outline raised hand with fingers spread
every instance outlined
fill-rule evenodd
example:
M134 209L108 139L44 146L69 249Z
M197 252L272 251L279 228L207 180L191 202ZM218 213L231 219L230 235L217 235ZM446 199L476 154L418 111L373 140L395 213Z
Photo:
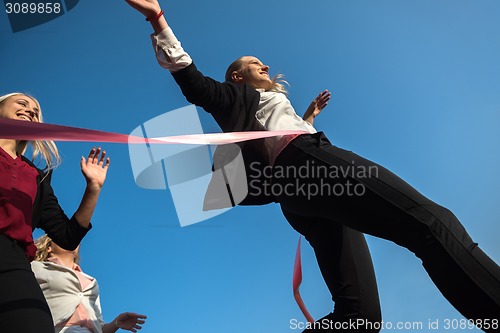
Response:
M316 116L318 116L321 112L328 104L328 103L331 98L331 93L327 90L325 90L322 92L313 100L304 114L303 119L310 124L313 125Z
M75 217L81 225L87 227L90 223L91 218L95 209L100 192L105 181L110 163L110 158L106 156L106 152L98 148L93 147L89 153L87 160L82 156L80 163L82 173L87 183L86 188L79 207L75 213Z

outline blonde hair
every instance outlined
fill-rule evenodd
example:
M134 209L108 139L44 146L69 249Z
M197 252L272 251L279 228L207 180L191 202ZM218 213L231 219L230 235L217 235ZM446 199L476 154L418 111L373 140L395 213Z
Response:
M20 141L17 143L16 152L21 155L25 153L27 148L28 144L31 144L33 151L31 160L34 161L39 155L46 165L44 170L50 170L55 168L61 163L61 159L57 148L54 142L49 140L32 140L30 141ZM25 93L15 92L0 96L0 107L8 99L15 96L24 96L28 97L33 100L36 104L38 109L38 122L43 123L42 111L39 103L37 99L30 95Z
M286 77L282 74L278 73L271 79L272 83L271 88L265 91L270 91L282 93L288 96L288 91L286 90L285 85L289 86L288 82L284 78ZM237 59L230 64L226 71L225 76L225 81L229 82L233 82L231 75L235 71L239 72L241 70L243 62L242 60L244 56Z
M52 242L51 238L49 238L46 234L42 236L35 240L35 244L37 248L37 249L34 260L39 261L46 261L49 257L48 247L50 246Z
M48 261L48 258L50 258L50 254L48 250L48 249L51 245L53 242L51 238L47 235L45 234L43 235L34 241L35 245L37 249L34 260L39 261ZM78 253L75 258L74 262L78 264L79 262L79 253Z

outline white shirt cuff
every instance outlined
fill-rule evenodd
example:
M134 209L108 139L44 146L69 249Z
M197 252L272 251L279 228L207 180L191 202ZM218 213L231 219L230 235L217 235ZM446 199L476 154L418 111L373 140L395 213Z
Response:
M157 35L152 34L151 38L156 55L157 60L160 66L172 72L178 71L188 66L192 63L192 60L182 47L180 41L176 37L169 26Z

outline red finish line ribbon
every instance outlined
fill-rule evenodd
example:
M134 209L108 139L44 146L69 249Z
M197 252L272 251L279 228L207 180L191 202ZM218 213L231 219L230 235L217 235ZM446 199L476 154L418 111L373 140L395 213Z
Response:
M149 138L96 130L87 129L67 126L0 118L0 138L20 140L41 140L62 141L85 142L102 142L117 143L140 144L195 144L199 145L210 144L226 144L277 136L292 135L298 135L306 133L305 131L256 131L184 135Z
M6 139L23 140L40 140L61 141L84 142L101 142L116 143L139 144L195 144L199 145L214 144L227 144L251 140L277 136L292 135L298 135L306 133L305 131L260 131L200 134L147 138L103 131L80 128L67 126L33 122L19 120L0 118L0 138ZM299 307L306 318L310 323L314 323L314 320L307 310L303 301L300 295L299 288L302 281L302 274L300 250L300 244L301 238L299 238L294 266L293 281L293 289L294 297Z
M315 322L313 318L308 311L301 297L299 290L300 285L302 281L301 253L300 252L301 244L301 240L302 236L300 236L297 247L294 265L293 274L293 279L292 284L294 297L300 309L309 323L313 323Z

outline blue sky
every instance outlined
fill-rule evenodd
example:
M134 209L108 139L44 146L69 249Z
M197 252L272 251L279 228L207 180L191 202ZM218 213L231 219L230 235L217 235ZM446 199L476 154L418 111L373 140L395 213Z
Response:
M333 99L314 124L335 144L386 166L433 200L453 211L486 253L500 263L500 175L498 171L500 163L500 2L495 0L377 1L320 0L291 2L282 0L249 2L184 0L175 2L161 1L167 20L202 72L221 81L227 65L241 55L253 54L271 67L271 73L283 72L290 83L290 99L300 115L323 88L332 91ZM201 224L180 228L169 190L144 190L135 185L127 145L104 144L112 163L93 221L94 227L82 243L82 269L99 279L104 317L109 322L120 312L133 311L149 315L142 332L300 332L290 328L290 319L304 320L292 297L291 282L294 255L298 237L282 216L277 205L261 207L238 207ZM46 122L128 134L143 123L163 113L188 105L169 73L158 67L149 40L150 26L123 1L84 0L60 18L17 34L11 31L5 12L0 11L0 94L16 91L30 92L41 101ZM439 294L414 254L387 241L368 237L378 281L384 321L389 322L421 322L425 329L414 332L436 332L426 328L429 321L440 320L440 332L445 331L442 321L464 318ZM60 143L63 162L53 177L53 186L67 214L74 213L85 185L78 166L80 156L86 154L93 143ZM310 247L303 242L303 283L300 291L312 315L317 319L331 311L333 306ZM201 112L202 124L207 131L218 131L211 119Z

